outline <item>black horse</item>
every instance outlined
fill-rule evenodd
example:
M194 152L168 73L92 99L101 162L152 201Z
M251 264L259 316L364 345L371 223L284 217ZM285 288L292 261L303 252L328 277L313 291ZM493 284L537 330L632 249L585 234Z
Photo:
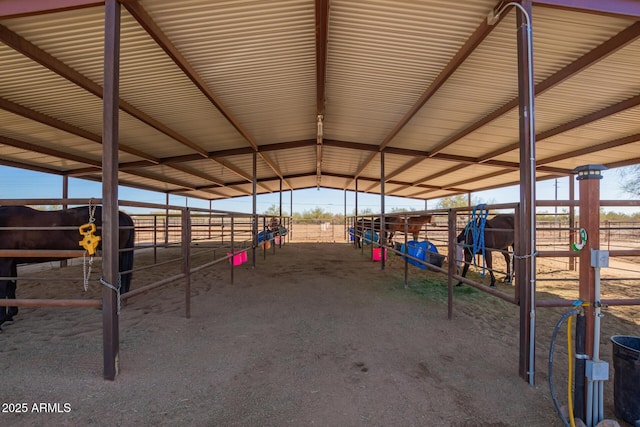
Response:
M79 243L83 239L79 227L89 224L90 210L88 206L55 211L42 211L23 206L0 206L0 249L65 250L83 250ZM16 299L17 265L21 264L63 260L63 257L0 257L0 299ZM124 272L132 270L133 266L134 224L131 216L119 211L119 248L124 250L119 253L119 271ZM2 307L0 309L0 326L6 321L11 321L18 312L18 307ZM100 206L96 206L93 213L96 229L94 236L101 236L102 210ZM120 282L121 293L125 293L130 289L131 272L122 274ZM52 229L42 230L42 227L54 227L75 227L71 229ZM101 249L101 245L98 241L97 249ZM1 279L7 276L14 279Z
M511 270L511 261L508 251L509 247L513 248L514 242L514 220L515 218L513 214L498 214L491 219L486 221L484 227L484 248L474 243L473 233L470 230L475 227L479 231L480 224L480 220L472 220L457 237L457 242L463 246L464 252L464 265L461 277L465 277L474 255L483 253L491 279L490 287L495 287L496 280L492 266L492 250L501 250L505 259L507 272L506 273L505 282L510 284L512 279ZM460 281L457 286L463 285Z

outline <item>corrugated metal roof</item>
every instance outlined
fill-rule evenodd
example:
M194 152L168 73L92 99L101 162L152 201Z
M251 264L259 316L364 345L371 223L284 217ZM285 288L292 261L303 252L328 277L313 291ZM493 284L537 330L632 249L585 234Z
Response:
M491 0L470 0L459 6L447 0L412 1L284 0L211 2L203 0L145 0L123 3L121 43L120 183L211 200L252 194L253 155L257 152L258 193L279 191L281 178L284 189L322 187L353 190L380 192L381 151L385 151L385 193L405 197L436 198L517 183L519 179L516 24L515 11L510 9L494 27L485 27L487 14L498 4ZM625 17L591 13L573 8L549 8L533 4L534 80L540 91L536 97L537 177L544 180L569 174L579 164L594 163L617 166L640 162L640 72L640 22L628 17L640 12L631 10ZM15 17L0 4L0 163L98 180L101 158L104 9L100 6ZM317 149L317 114L322 113L322 149ZM328 13L326 33L322 16L315 14L325 7ZM469 54L457 64L457 54L469 46ZM473 39L487 30L474 46Z

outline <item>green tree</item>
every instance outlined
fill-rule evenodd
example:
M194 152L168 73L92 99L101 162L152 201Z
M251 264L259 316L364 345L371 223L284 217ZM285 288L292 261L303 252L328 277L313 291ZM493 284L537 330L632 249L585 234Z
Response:
M467 195L463 194L447 197L440 199L436 206L437 209L446 209L458 207L464 207L468 206L469 199ZM474 206L483 203L479 198L475 197L471 197L471 206Z
M321 207L315 207L314 209L307 211L303 211L301 215L297 214L294 214L294 218L303 219L324 219L329 220L333 218L333 214L329 212L324 211Z
M272 204L268 209L264 211L263 215L268 216L272 216L276 217L280 216L280 211L278 207L274 204ZM288 215L283 209L282 216L288 216Z
M393 213L398 212L403 212L407 211L408 212L417 210L413 207L411 207L408 209L400 207L392 207L390 211L391 212Z
M621 183L621 187L624 192L634 197L640 196L640 165L635 165L627 167L620 169Z
M359 215L368 215L373 214L373 210L370 208L366 208L364 209L360 208L358 214Z

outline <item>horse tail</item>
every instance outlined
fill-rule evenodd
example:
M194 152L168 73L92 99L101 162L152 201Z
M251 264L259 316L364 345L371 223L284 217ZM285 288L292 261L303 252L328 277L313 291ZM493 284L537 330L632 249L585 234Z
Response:
M128 215L121 213L120 216L120 225L126 227L127 236L124 245L121 243L121 248L126 250L120 253L119 262L119 271L125 271L126 273L121 276L121 293L129 292L132 275L133 274L129 271L133 269L134 254L135 232L133 219Z

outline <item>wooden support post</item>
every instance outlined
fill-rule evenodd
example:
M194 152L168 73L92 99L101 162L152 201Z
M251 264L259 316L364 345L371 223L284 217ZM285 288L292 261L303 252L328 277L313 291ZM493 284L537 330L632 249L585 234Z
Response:
M594 303L596 299L595 294L595 270L591 265L591 249L599 249L600 241L599 235L600 205L600 185L601 173L606 167L599 165L587 165L576 168L573 172L578 174L577 179L579 183L579 222L580 228L586 231L587 239L579 253L579 300L590 303L585 309L586 331L585 343L586 353L591 359L593 355L594 333ZM579 233L576 239L581 239Z
M118 252L119 245L118 186L118 145L119 81L120 21L120 3L116 0L106 0L105 5L104 55L103 124L102 187L103 210L102 241L103 261L102 265L103 273L102 279L112 287L104 285L102 289L103 303L103 341L104 363L104 378L108 380L114 380L118 372L119 344L119 332L118 305L119 291L114 291L111 287L119 288Z
M575 206L570 204L569 211L569 227L572 231L575 227ZM570 179L569 187L570 197L570 201L575 201L575 183L573 179ZM569 270L574 271L576 270L576 263L574 257L569 257ZM569 242L570 248L571 244L575 243L575 235L570 232Z

